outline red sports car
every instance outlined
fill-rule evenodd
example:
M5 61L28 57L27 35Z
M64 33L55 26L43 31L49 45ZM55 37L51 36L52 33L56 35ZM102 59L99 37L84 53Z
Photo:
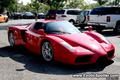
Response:
M70 23L66 21L47 20L40 20L39 22L35 22L29 25L19 26L8 27L8 38L10 45L11 46L13 47L17 45L22 45L26 47L26 48L34 53L42 56L45 61L49 62L54 60L69 64L75 65L84 64L89 64L96 63L99 59L103 59L110 60L114 57L114 53L115 49L113 45L108 41L100 34L93 31L80 32L75 26Z

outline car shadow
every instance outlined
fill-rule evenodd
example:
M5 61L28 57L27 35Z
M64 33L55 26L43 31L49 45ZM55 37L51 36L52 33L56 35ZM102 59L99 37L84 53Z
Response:
M120 36L120 33L116 32L115 32L112 30L106 30L101 33L101 34L105 36L106 37L119 36Z
M113 63L115 61L108 61L110 62L100 64L98 63L90 65L86 65L80 66L81 65L76 66L72 66L72 65L65 64L58 62L50 63L46 63L42 60L41 60L40 56L33 55L33 54L28 51L23 47L15 48L14 49L8 46L1 48L0 49L0 57L8 57L15 61L20 63L23 64L24 64L24 70L23 68L19 68L15 70L18 71L22 71L27 70L37 73L51 74L60 75L60 74L65 75L74 74L88 72L97 72L101 71L106 67Z

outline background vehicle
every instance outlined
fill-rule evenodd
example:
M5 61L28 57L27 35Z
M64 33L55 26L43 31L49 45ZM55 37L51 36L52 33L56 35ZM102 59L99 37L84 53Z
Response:
M14 19L22 19L23 15L23 13L15 12L11 14L11 18Z
M74 25L67 21L46 20L45 20L41 20L38 22L36 22L29 25L19 26L15 26L9 27L8 32L8 39L11 46L13 47L17 45L22 45L26 47L29 50L35 53L36 54L41 55L44 60L48 62L50 62L54 60L69 64L77 65L82 64L90 64L95 63L99 60L102 59L111 60L114 56L114 46L109 42L100 34L93 31L80 32Z
M120 7L97 7L99 8L95 8L91 11L90 15L90 19L88 23L88 24L93 26L93 28L94 26L96 30L100 32L104 29L111 28L112 28L116 31L120 31Z
M83 28L86 26L89 20L89 16L90 10L83 10L85 11L81 11L77 17L77 24L80 24L78 25L83 26Z
M0 22L8 22L8 16L4 14L0 14Z
M48 19L54 19L59 20L63 20L71 22L72 24L76 24L77 15L82 11L79 9L64 9L62 10L49 10L46 16L47 16Z
M23 15L23 19L31 19L35 18L35 15L31 12L25 12Z
M38 19L44 19L45 18L45 14L43 13L38 13Z

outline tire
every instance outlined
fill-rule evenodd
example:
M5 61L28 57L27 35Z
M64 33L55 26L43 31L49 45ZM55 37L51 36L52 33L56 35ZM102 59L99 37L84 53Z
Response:
M69 22L74 25L75 23L75 21L74 20L70 20Z
M103 28L96 28L96 30L98 33L102 33Z
M10 46L13 47L15 46L15 41L13 32L9 32L8 34L8 38Z
M44 42L43 43L41 49L41 51L42 57L45 62L52 62L53 60L53 55L54 55L52 46L50 42L46 41Z
M117 23L114 29L114 32L120 33L120 22L117 22Z
M86 20L86 17L85 15L83 21L80 22L82 23L83 25Z
M7 18L5 22L8 22L8 18Z

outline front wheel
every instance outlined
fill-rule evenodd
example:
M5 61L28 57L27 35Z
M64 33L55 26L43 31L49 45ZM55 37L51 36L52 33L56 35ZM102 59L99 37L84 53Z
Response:
M51 62L53 59L53 49L51 43L47 41L46 41L42 44L42 48L41 52L42 50L42 55L43 59L47 62Z

